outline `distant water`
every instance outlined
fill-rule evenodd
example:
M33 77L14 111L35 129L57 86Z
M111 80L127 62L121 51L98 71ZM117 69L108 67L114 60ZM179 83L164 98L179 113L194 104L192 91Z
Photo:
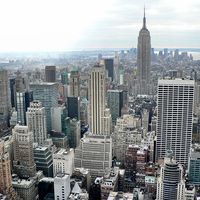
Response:
M192 54L194 60L200 60L200 52L188 52L188 54Z

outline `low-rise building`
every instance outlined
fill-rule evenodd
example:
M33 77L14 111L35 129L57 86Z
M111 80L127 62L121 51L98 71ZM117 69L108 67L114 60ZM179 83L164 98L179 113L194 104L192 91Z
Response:
M71 176L71 183L74 182L78 182L79 186L83 189L86 189L88 193L91 185L91 178L90 171L88 169L80 168L75 168Z
M106 169L107 169L111 168L112 162L112 140L110 136L98 135L88 135L86 136L80 140L80 145L79 147L75 149L75 167L89 169L92 177L94 180L97 176L101 176L105 173Z
M60 173L59 174L58 173L54 179L54 199L57 200L64 200L68 198L70 194L70 176L66 174Z
M115 192L111 191L109 194L109 195L107 199L108 200L125 200L123 199L129 200L133 200L133 193L127 193L119 192Z
M195 195L196 191L194 186L190 185L186 185L185 190L185 200L194 200L195 199Z
M119 168L117 167L112 168L110 171L108 171L106 172L103 177L102 181L100 185L101 185L101 200L107 200L107 199L109 195L110 191L118 191L118 186L119 172Z
M199 171L200 167L200 151L193 151L190 153L189 160L189 165L188 163L189 170L188 177L191 184L200 185L200 175Z
M45 146L39 146L35 148L34 149L34 161L35 159L36 167L37 171L41 170L46 177L52 177L53 175L53 162L52 153L49 147Z
M28 180L24 179L19 179L18 177L14 177L12 181L12 182L13 187L17 193L20 197L21 198L25 200L27 199L28 200L28 199L32 200L36 200L37 198L38 191L37 190L36 184L36 180L35 180L32 178L26 179Z

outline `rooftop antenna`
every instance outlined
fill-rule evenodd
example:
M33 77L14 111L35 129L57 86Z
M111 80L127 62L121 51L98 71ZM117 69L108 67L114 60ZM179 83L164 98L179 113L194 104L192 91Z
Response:
M146 28L146 17L145 8L145 4L144 6L144 11L143 24L143 28Z

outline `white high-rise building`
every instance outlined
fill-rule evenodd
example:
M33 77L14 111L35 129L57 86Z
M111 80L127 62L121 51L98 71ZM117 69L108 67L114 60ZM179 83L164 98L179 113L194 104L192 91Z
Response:
M166 156L164 160L164 164L161 167L160 176L157 181L157 196L156 200L185 200L185 182L183 178L183 167L174 160L173 161L172 155L172 151L168 151Z
M182 164L187 165L188 161L188 157L190 150L192 139L193 108L194 94L194 80L184 80L180 79L168 80L158 80L157 107L157 123L156 127L157 139L157 159L164 159L167 149L169 149L173 151L176 161Z
M66 107L63 105L62 105L58 107L52 107L51 110L51 118L52 130L59 131L57 132L61 132L63 131L63 127L62 126L63 120L66 116Z
M90 131L94 134L99 134L97 135L103 134L104 125L103 124L103 120L105 108L105 70L104 66L98 65L96 65L92 68L89 81L89 123Z
M59 173L61 174L57 174L57 175L54 179L54 196L55 194L54 199L57 200L67 200L70 194L70 175Z
M74 162L76 168L82 168L89 169L93 178L97 176L100 176L104 174L106 169L110 169L112 165L112 140L110 136L96 135L89 135L87 136L86 136L80 140L80 145L79 147L75 149L75 158Z
M42 107L42 103L40 101L34 100L36 101L31 102L29 107L26 113L26 117L28 129L31 132L33 132L33 140L34 142L40 144L38 145L43 145L47 137L46 122L46 118L45 109L46 108Z
M71 176L73 172L74 168L74 149L72 148L68 150L64 149L61 149L58 151L54 153L53 158L53 171L54 177L59 173L69 174Z

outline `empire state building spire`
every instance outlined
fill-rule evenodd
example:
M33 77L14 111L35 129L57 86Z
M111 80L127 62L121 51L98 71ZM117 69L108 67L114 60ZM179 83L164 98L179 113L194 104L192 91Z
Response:
M144 11L143 24L143 29L146 29L146 17L145 12L145 8L144 6Z
M151 40L150 33L146 26L146 22L145 7L144 9L143 26L139 33L138 39L137 56L137 71L138 89L138 94L149 94L150 92L150 75L151 57Z

